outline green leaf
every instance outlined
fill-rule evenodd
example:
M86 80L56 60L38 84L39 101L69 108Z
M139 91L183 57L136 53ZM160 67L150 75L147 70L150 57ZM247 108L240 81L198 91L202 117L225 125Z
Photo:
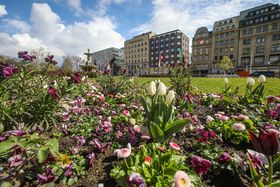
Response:
M48 155L48 147L47 146L43 146L38 150L37 154L37 158L39 162L40 163L44 162L46 159Z
M51 138L53 139L49 140L48 145L50 145L53 150L57 153L59 152L59 144L57 139L55 138Z
M156 124L152 122L151 121L149 127L154 141L161 142L163 140L164 134L161 128Z
M9 182L6 181L2 183L0 187L12 187L12 184Z
M280 181L276 182L275 182L265 187L280 187Z
M15 146L17 144L9 140L7 141L5 141L0 143L0 154L5 152L9 150Z
M182 120L177 120L171 123L167 124L164 130L165 133L164 134L165 141L175 133L179 131L184 128L186 124L190 122L190 120L186 119L180 119Z

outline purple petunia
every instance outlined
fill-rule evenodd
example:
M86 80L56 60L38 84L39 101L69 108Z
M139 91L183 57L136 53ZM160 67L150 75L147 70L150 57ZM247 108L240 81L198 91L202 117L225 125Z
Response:
M37 178L40 184L44 184L49 183L55 180L55 177L53 171L51 169L47 168L45 172L45 174L37 174Z
M21 52L22 51L18 52L18 58L19 58L26 62L30 62L34 60L32 59L36 59L36 57L31 55L29 55L27 51L23 51Z
M128 177L126 182L128 187L132 187L132 186L136 185L136 187L147 187L147 183L146 185L145 181L142 176L138 173L133 173Z
M224 152L224 153L218 156L218 162L222 163L226 163L230 161L231 159L231 157L228 153Z
M55 57L52 55L48 55L46 59L45 57L45 61L49 63L54 65L58 64L58 62L52 59Z
M204 174L205 174L211 169L211 165L212 165L210 161L202 158L198 156L192 156L191 160L191 164L192 166L199 175Z
M1 74L4 78L8 78L14 74L14 73L18 72L18 68L14 66L7 66L3 68L2 68L0 72Z

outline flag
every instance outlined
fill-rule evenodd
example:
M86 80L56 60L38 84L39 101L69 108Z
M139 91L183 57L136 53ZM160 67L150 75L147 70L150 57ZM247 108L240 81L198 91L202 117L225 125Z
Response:
M163 57L161 53L160 52L159 59L158 67L160 67L161 62L163 59Z

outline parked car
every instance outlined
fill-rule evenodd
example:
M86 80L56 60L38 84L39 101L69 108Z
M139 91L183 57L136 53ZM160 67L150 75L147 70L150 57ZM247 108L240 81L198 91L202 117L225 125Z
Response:
M257 71L250 74L251 77L257 77L261 75L263 75L267 77L275 77L275 72L273 71Z

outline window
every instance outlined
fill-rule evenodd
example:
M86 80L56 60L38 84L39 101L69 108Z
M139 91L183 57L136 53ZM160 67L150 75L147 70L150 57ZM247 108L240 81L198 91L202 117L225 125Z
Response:
M231 45L234 45L235 42L234 39L231 39L230 42Z
M260 33L262 31L262 27L260 26L259 25L256 29L256 33Z
M250 48L243 48L242 51L242 55L250 55Z
M264 43L265 41L265 36L258 36L256 39L256 43Z
M226 48L224 49L225 53L228 53L228 48Z
M223 33L221 34L220 35L221 40L223 37L224 39L224 34Z
M243 45L250 45L251 43L251 39L249 38L243 40Z
M244 56L241 60L241 64L244 65L249 65L250 63L250 57L245 57L244 59Z
M216 55L214 59L217 60L218 60L218 57Z
M269 31L268 30L268 25L264 25L266 26L263 26L262 31L263 32Z
M259 46L257 47L256 48L256 54L264 54L264 46Z
M264 57L255 57L255 64L264 64Z
M272 5L271 10L275 10L275 6L273 6Z
M271 19L275 19L275 15L271 15Z
M274 55L269 57L271 58L269 60L271 63L276 62L280 62L280 55Z
M278 23L274 23L273 25L272 23L272 30L277 30L278 28Z
M224 41L220 41L220 46L223 46L224 45Z
M272 41L279 41L280 39L280 33L276 34L275 33L272 37Z
M280 44L276 44L278 45L272 45L271 52L280 52Z
M233 52L234 50L234 48L232 46L230 49L230 52Z
M259 22L259 18L258 17L255 21L255 23L258 23Z
M229 37L229 32L227 32L226 34L225 32L225 37Z
M229 44L229 40L225 40L225 45L228 45Z

